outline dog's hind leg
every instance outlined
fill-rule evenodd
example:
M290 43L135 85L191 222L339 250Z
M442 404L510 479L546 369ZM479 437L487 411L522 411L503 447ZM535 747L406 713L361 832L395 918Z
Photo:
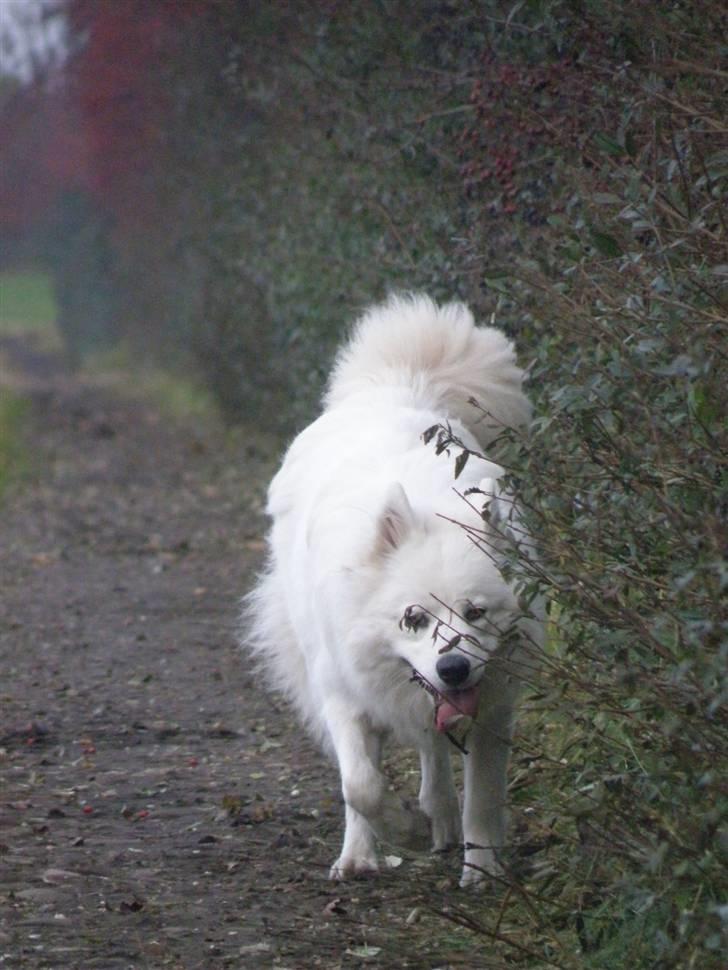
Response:
M429 819L420 809L411 809L389 790L386 779L379 769L382 737L373 727L365 715L352 712L350 703L343 699L328 698L323 712L339 764L343 796L347 807L344 845L341 856L332 869L332 875L339 878L347 874L371 868L370 862L373 846L371 832L379 840L406 848L422 850L431 845L431 828Z
M464 756L465 784L463 811L463 828L465 844L465 863L460 886L477 885L487 874L496 875L500 872L498 855L504 844L506 824L506 775L512 735L513 707L507 704L484 704L481 700L481 712L468 737L468 754Z
M436 852L460 843L462 833L459 803L453 780L450 753L448 749L449 742L442 736L432 733L427 736L426 744L420 749L421 779L419 802L421 809L430 817L432 825L432 847Z

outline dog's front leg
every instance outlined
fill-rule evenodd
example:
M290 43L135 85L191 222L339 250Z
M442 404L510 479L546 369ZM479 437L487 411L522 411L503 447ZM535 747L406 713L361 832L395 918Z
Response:
M513 706L500 704L492 706L481 702L481 712L468 737L468 754L464 756L465 784L463 811L463 828L465 844L464 868L461 883L463 887L478 884L487 874L496 875L500 872L498 855L503 846L506 826L506 780L512 733Z
M379 867L374 833L365 818L348 804L345 804L345 831L343 845L339 858L335 861L330 870L329 879L342 880L350 877L378 871Z
M346 828L342 853L332 868L331 877L338 878L376 868L376 860L374 838L406 848L424 850L431 845L430 819L418 809L410 809L393 793L389 791L386 779L380 770L381 735L373 729L366 715L353 713L350 704L345 701L328 700L325 709L325 718L338 760L343 794L346 805Z
M420 751L421 781L419 796L420 807L432 820L432 847L436 852L460 843L462 833L459 803L453 780L450 753L448 749L449 743L443 736L430 731Z
M330 878L337 880L377 871L379 867L377 856L375 835L366 818L349 803L345 801L345 833L341 854L330 869ZM362 732L362 740L366 753L362 760L362 764L370 763L378 773L381 759L382 739L381 735L369 729ZM333 739L335 730L338 737L342 739L343 733L338 718L342 715L338 705L329 704L329 728ZM335 742L335 746L340 763L339 749Z

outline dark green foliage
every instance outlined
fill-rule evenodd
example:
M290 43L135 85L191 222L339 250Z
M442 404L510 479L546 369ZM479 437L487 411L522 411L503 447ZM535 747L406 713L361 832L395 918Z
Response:
M629 66L588 45L581 60L591 79L578 131L553 136L552 232L530 242L523 258L500 263L497 288L504 317L517 317L532 337L532 385L539 405L533 436L512 467L541 547L540 564L519 564L525 586L548 590L552 605L552 645L523 730L516 789L526 805L535 785L554 814L545 831L555 869L538 901L553 928L560 906L569 911L586 966L719 966L725 941L726 794L726 539L726 287L725 164L717 137L726 104L720 99L718 49L709 44L701 11L664 13L640 3L630 12L608 5L582 28L586 35L621 18L632 36ZM524 108L515 94L514 117Z

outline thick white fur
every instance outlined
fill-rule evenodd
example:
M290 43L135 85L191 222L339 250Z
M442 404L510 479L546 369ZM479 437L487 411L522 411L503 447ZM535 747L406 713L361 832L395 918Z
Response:
M505 828L506 771L519 669L542 636L538 617L522 615L515 594L497 570L499 527L485 524L479 513L500 470L490 462L471 458L456 483L453 454L436 454L434 442L425 445L421 434L436 423L449 423L453 433L473 450L483 450L503 426L524 427L530 414L511 343L497 329L476 327L468 309L458 302L439 306L423 295L396 296L364 313L335 363L321 416L295 439L270 487L268 509L272 522L268 568L246 603L244 636L269 684L289 698L306 724L338 761L346 810L345 842L330 874L337 879L377 868L377 840L415 849L441 849L465 839L464 885L496 871ZM462 816L450 772L450 741L434 729L434 698L410 679L414 670L438 691L448 690L436 671L441 649L456 632L471 636L459 646L473 667L464 686L480 685L479 713L468 736ZM380 769L381 744L389 733L420 751L422 775L418 809L406 805L391 790ZM408 607L426 611L429 628L414 630L401 622ZM469 605L488 609L485 617L469 624L463 616ZM507 497L492 498L492 513L510 508ZM481 485L484 491L464 500L461 492Z
M325 408L332 408L358 394L379 387L407 387L412 404L464 422L484 449L503 427L525 427L530 419L530 403L521 390L522 372L516 363L513 346L501 332L493 328L477 328L468 307L456 301L440 306L424 295L394 296L385 304L372 307L360 319L349 342L339 353L324 401ZM470 404L471 399L477 400L482 411Z

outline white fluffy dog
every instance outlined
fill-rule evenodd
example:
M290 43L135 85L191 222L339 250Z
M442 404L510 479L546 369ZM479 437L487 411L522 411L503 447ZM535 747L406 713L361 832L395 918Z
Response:
M499 330L476 327L468 309L458 302L439 306L423 295L396 296L364 313L336 361L320 417L295 438L269 490L268 512L272 518L269 568L248 600L245 639L272 687L284 693L339 764L347 824L342 849L330 872L334 879L378 869L377 840L407 848L440 850L465 840L464 886L498 871L497 855L504 841L506 774L519 665L541 637L541 622L533 612L525 613L497 566L505 520L512 519L512 502L497 492L498 465L471 456L455 481L454 464L462 448L437 449L437 436L422 433L439 424L472 451L482 452L505 427L521 427L528 423L529 409L511 344ZM379 766L383 741L389 733L419 751L421 762L419 809L409 806L393 793ZM464 739L465 788L461 814L450 765L451 740Z

